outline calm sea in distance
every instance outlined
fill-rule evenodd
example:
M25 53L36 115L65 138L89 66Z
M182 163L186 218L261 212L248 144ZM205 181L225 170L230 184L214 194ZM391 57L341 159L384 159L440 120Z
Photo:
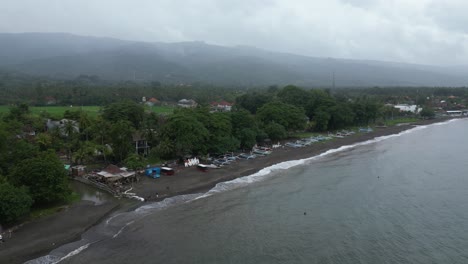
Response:
M281 164L269 170L225 184L221 184L208 194L177 197L164 202L146 205L136 210L114 216L83 235L83 240L58 249L35 263L45 263L62 259L61 263L214 263L334 263L468 263L468 120L457 120L449 123L414 128L409 132L352 147L312 159Z

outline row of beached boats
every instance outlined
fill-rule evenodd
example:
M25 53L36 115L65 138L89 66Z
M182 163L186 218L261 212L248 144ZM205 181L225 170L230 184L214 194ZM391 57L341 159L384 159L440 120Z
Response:
M296 142L289 142L285 143L285 146L294 148L298 148L308 146L314 144L314 143L329 140L333 138L329 136L318 135L320 136L315 136L307 138L300 139L295 141Z
M250 153L241 153L236 155L233 153L224 154L217 157L208 159L212 164L197 164L197 168L203 171L207 171L209 169L218 169L224 166L228 166L234 162L242 160L249 160L254 159L261 156L266 156L272 153L272 149L267 147L263 147L255 146Z
M314 136L307 138L300 139L293 142L288 142L284 144L284 146L279 143L273 145L272 148L255 146L250 153L242 153L235 155L232 153L222 155L215 158L208 159L212 164L197 164L197 168L201 170L205 171L209 169L217 169L230 164L239 160L247 160L254 159L260 156L266 156L272 153L273 149L286 146L287 147L295 148L299 148L311 145L315 143L333 139L334 138L342 138L354 135L357 131L349 130L342 130L335 133L331 133L329 132L327 136L322 135ZM359 128L357 132L364 133L368 133L373 131L373 129L369 127L365 128Z
M328 136L319 135L301 139L294 142L289 142L285 143L285 146L294 148L298 148L308 146L313 144L314 143L329 140L333 138L342 138L354 135L356 132L352 130L342 130L335 133L328 132ZM358 132L363 133L369 133L373 131L373 129L369 127L365 128L360 128L359 127Z

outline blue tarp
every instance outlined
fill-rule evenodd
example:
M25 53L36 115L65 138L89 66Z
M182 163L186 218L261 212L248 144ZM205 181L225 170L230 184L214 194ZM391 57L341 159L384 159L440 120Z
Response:
M159 167L155 167L151 168L147 168L145 171L145 175L152 178L160 178L161 170Z

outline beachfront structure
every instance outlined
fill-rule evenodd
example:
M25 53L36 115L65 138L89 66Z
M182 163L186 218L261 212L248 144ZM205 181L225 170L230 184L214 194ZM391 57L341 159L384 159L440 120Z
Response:
M400 110L401 111L416 113L419 113L422 109L417 107L417 105L399 104L398 105L394 105L394 108L396 108Z
M119 168L118 166L114 165L111 164L101 171L96 174L101 177L101 179L105 182L113 182L121 180L126 180L126 179L130 180L135 178L136 174L134 171L128 171L127 168Z

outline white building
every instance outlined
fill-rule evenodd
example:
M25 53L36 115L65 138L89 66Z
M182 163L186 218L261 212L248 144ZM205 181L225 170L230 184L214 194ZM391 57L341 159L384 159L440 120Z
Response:
M417 105L400 104L399 105L395 105L394 108L396 108L400 110L401 111L403 111L415 113L419 113L422 109L420 107L419 109Z

